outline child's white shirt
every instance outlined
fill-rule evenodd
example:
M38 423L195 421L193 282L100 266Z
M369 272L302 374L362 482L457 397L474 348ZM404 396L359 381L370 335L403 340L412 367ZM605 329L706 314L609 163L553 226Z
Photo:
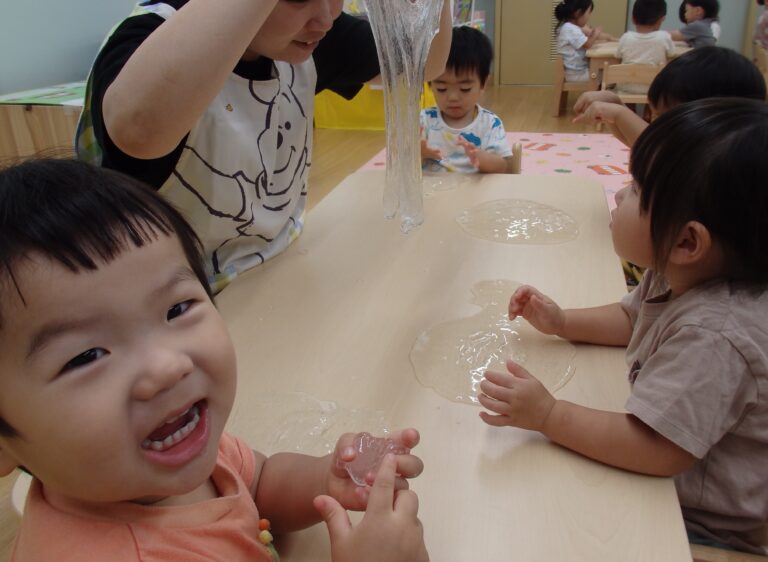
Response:
M586 49L584 46L588 39L581 28L571 22L566 22L559 28L557 39L557 51L562 57L566 71L578 72L582 72L588 69L588 63L586 55Z

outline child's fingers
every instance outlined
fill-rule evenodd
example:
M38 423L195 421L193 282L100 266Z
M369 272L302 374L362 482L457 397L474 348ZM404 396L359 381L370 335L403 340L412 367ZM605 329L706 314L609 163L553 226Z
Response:
M408 454L410 455L396 455L396 472L404 478L413 478L419 476L423 471L424 466L423 462L418 456Z
M394 509L396 512L403 513L416 517L418 512L419 502L417 494L410 490L400 490L395 493L394 504Z
M523 366L516 362L511 359L507 359L506 364L507 368L512 376L517 378L537 380L536 377L526 370ZM514 386L514 381L510 382L510 387Z
M315 508L320 514L326 524L332 541L344 535L350 531L352 527L347 511L332 497L322 495L314 498L313 504Z
M479 414L480 418L487 424L491 426L497 427L501 427L510 425L508 416L502 415L492 415L486 412L481 411Z
M396 462L395 455L386 454L382 462L375 480L371 488L366 511L369 512L384 512L391 511L393 507L394 493L396 474Z
M512 388L514 385L514 379L510 374L494 371L489 371L484 372L484 376L481 386L486 380L494 385L505 388Z
M418 445L420 438L419 432L414 428L406 428L392 433L389 437L397 443L409 449L411 449Z
M484 394L478 394L478 400L483 407L498 415L506 417L509 413L509 404L495 399L488 396Z

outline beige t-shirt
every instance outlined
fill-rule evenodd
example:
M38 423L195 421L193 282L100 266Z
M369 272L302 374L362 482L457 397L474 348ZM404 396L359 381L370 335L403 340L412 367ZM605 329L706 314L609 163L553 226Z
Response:
M768 292L751 292L733 283L718 281L705 283L672 300L662 277L649 270L638 287L623 299L622 304L633 324L633 333L626 354L632 391L625 408L656 431L699 459L689 470L676 476L675 483L688 529L742 549L761 552L762 536L768 517Z

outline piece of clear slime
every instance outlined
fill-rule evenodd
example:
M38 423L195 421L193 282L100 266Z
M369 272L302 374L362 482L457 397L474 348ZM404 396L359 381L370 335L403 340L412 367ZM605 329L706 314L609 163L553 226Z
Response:
M355 435L353 444L356 454L355 458L349 462L341 461L341 466L346 469L351 479L359 486L367 486L366 477L370 472L376 474L385 456L389 453L397 455L407 454L411 451L403 446L396 444L392 439L376 437L366 432L362 432Z
M443 0L364 0L377 47L384 93L386 128L386 176L383 200L385 216L391 219L400 211L401 230L406 233L423 223L423 198L422 187L419 125L420 101L424 78L424 69L431 42L438 29Z

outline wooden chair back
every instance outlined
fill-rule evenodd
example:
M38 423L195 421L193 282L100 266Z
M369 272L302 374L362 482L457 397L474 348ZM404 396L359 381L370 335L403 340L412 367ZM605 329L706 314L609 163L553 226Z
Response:
M612 64L605 63L603 69L603 73L601 89L605 90L612 86L617 86L617 94L624 103L648 103L647 94L640 94L622 93L619 87L623 84L628 84L648 86L651 84L664 65L638 64Z

